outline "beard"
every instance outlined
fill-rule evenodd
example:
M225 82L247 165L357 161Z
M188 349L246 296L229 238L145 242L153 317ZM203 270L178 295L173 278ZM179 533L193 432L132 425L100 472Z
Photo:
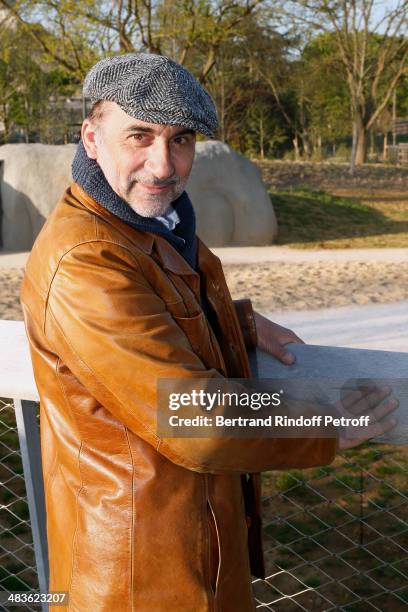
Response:
M161 180L153 176L142 173L134 173L129 176L123 192L122 198L127 202L136 213L144 217L155 217L163 215L170 206L170 204L178 198L184 190L188 179L175 175L167 179ZM138 188L139 184L154 187L170 187L162 193L149 193L142 188Z

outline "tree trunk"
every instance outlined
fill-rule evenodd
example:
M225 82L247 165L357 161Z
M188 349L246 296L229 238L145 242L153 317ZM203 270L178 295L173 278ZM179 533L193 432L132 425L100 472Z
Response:
M299 141L298 134L295 134L293 141L294 151L295 161L299 161L300 156L299 149Z
M375 159L376 154L375 139L374 129L370 129L369 133L370 137L370 145L369 158L371 161Z
M317 136L316 141L314 145L314 156L318 159L316 160L321 161L323 157L322 150L322 137L320 133Z
M383 160L384 162L387 161L387 157L388 139L388 134L389 133L385 132L383 138Z
M311 149L309 141L308 134L305 130L301 135L304 158L309 161L311 154Z
M260 142L260 156L261 160L264 160L264 138L263 121L261 116L259 122Z
M219 120L220 130L220 139L222 142L226 142L225 125L225 83L224 60L224 56L221 48L220 57L220 106L219 111L220 111L219 115L220 121Z
M10 128L8 116L8 107L6 103L3 103L2 106L3 111L2 112L2 119L4 127L3 136L3 143L7 143L9 139L9 132Z
M24 128L25 142L29 144L29 126L30 122L29 111L29 107L28 100L26 95L24 95L24 103L25 117Z
M355 164L360 165L365 163L367 158L367 134L366 127L363 122L362 118L358 116L356 119L355 130L356 143L355 144Z

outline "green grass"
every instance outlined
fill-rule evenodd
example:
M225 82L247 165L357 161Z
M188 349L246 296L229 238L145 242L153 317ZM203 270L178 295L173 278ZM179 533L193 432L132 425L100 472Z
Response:
M274 573L277 566L292 573L307 585L328 596L340 609L361 612L367 609L366 597L378 599L378 609L402 609L404 600L408 601L404 580L408 567L405 551L408 547L408 532L406 520L408 506L398 493L406 490L406 477L408 470L408 448L366 443L337 457L332 465L304 470L274 471L264 475L263 495L270 495L264 523L270 573ZM335 585L342 581L362 598L363 602L353 603L346 598L343 588L337 591ZM315 563L336 582L319 584L319 577L310 571L309 563ZM322 495L310 504L309 494L314 489ZM401 588L400 599L391 593ZM300 557L305 561L305 565L299 566ZM383 593L383 587L392 592ZM377 477L385 482L377 482ZM326 550L333 553L327 556ZM361 479L361 467L364 471Z
M281 491L287 491L300 486L302 487L305 486L305 476L301 471L295 470L290 471L281 473L275 482L276 488Z
M276 244L300 248L363 248L408 247L408 194L378 192L374 195L370 192L348 190L335 193L302 189L270 191L271 200L277 217L279 232Z
M362 484L361 482L360 475L355 476L351 475L343 474L345 475L338 475L333 481L333 485L342 489L351 490L355 492L360 492Z
M398 465L382 465L378 467L377 466L376 472L378 476L384 476L396 474L406 474L407 470L403 467Z

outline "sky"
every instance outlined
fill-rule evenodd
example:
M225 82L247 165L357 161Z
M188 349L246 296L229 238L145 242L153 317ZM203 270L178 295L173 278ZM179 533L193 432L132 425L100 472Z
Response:
M375 3L372 15L373 15L373 23L377 23L383 16L386 10L388 13L390 10L394 9L399 5L404 4L402 3L408 4L408 0L375 0Z

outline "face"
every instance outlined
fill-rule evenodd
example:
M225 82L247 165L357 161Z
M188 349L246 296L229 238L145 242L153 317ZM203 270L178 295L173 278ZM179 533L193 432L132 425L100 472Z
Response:
M116 103L105 101L102 107L102 117L95 121L85 119L82 126L82 139L89 158L96 159L112 189L139 214L145 217L152 217L162 215L172 202L183 192L192 168L195 150L195 133L182 127L147 123L133 118L125 113Z

